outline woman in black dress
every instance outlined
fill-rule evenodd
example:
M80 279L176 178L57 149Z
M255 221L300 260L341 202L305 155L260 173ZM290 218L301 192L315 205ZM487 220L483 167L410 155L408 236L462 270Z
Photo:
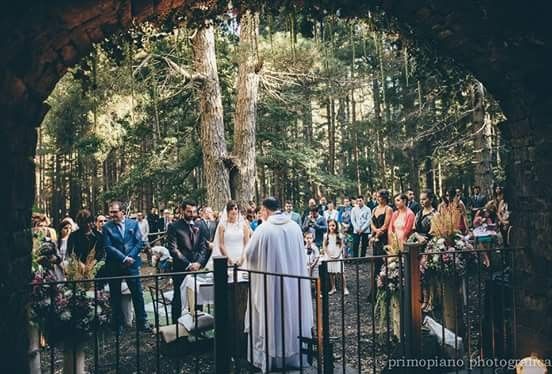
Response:
M415 223L415 232L417 241L421 243L426 243L431 237L430 233L431 227L431 220L435 212L435 208L433 207L433 203L434 197L432 191L427 189L428 190L423 190L420 194L420 202L423 208L416 214Z
M436 211L433 205L434 196L431 190L423 190L420 194L420 202L423 208L416 214L415 225L415 231L416 241L425 245L431 238L431 220L436 212ZM432 294L435 294L434 289L432 292L432 285L424 284L422 291L423 296L422 311L426 313L432 311Z
M389 205L389 192L386 190L380 190L377 194L377 199L378 205L372 210L371 235L371 241L373 245L373 255L377 256L386 254L384 248L387 244L387 232L390 220L393 212L391 207Z

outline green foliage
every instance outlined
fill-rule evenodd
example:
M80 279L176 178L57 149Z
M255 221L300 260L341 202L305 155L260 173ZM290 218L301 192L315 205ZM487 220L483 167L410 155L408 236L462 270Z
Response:
M474 151L471 121L473 78L449 62L435 59L427 49L403 44L395 31L387 29L381 17L374 15L366 21L340 19L335 17L313 18L313 10L288 9L284 14L263 16L257 52L262 63L257 112L257 158L259 195L274 194L300 203L317 191L333 197L384 187L397 191L425 176L436 175L438 163L442 166L445 183L463 185L472 184ZM199 139L196 84L188 78L192 72L192 52L188 37L194 32L181 26L175 27L174 18L161 29L145 24L96 46L92 54L61 80L48 102L52 108L45 120L45 132L37 153L43 161L40 166L47 179L42 192L46 200L54 199L56 193L63 195L51 212L63 212L67 200L82 201L82 205L100 210L109 198L131 199L139 209L170 205L186 196L202 202L205 195L201 149ZM237 65L237 36L235 20L219 24L216 36L217 65L223 98L225 130L230 148L232 144ZM500 108L488 99L488 110L495 123L500 117ZM494 173L501 179L502 173L497 156L493 163ZM68 194L70 182L78 185L78 196ZM55 160L63 159L60 170L56 170ZM424 170L424 160L428 160L432 170ZM330 107L334 108L333 117L327 112Z

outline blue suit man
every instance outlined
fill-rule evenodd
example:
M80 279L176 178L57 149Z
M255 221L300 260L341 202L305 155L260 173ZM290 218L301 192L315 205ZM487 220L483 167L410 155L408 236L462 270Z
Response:
M140 275L141 258L139 254L144 245L141 231L137 222L129 219L125 219L125 212L122 202L115 201L110 204L110 215L112 220L103 226L103 230L104 246L106 254L106 262L105 266L107 275L116 277ZM143 331L150 331L144 306L144 301L141 283L139 278L127 278L126 281L130 290L136 316L137 328ZM109 281L110 293L110 298L113 314L113 323L116 330L121 333L123 318L121 300L121 279Z

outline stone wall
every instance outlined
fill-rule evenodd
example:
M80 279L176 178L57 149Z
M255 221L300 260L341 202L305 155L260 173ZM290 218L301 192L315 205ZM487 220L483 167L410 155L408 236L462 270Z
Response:
M523 251L516 256L516 274L515 281L518 287L516 303L518 310L518 354L525 355L532 352L536 352L545 357L552 357L552 277L550 273L552 266L552 244L551 240L552 224L552 133L552 104L542 103L525 116L513 117L501 126L503 136L508 144L507 174L508 182L506 192L512 212L512 245L522 247Z

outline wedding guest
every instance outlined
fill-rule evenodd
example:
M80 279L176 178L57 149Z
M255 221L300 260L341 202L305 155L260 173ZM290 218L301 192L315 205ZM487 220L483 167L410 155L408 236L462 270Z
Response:
M334 261L343 259L343 241L339 234L337 221L333 219L330 219L327 224L328 226L327 233L324 235L322 260L328 262L328 272L330 276L330 282L331 288L328 294L331 295L336 292L336 279L338 275L341 277L344 295L349 295L349 292L346 286L344 271L344 265L342 261Z
M310 215L311 210L314 208L318 208L317 204L315 199L311 198L312 199L309 199L307 208L304 211L302 215L302 222L304 223L306 218Z
M319 214L319 210L318 207L314 207L311 211L309 216L305 220L303 223L303 232L310 231L314 231L316 245L320 248L322 246L324 234L326 233L327 229L327 224L326 220L323 216Z
M104 225L107 221L106 217L103 215L98 215L96 218L95 224L95 228L97 232L102 233L103 227Z
M432 191L428 189L421 191L420 196L421 210L416 214L415 223L415 235L417 242L424 244L431 239L431 221L436 211L433 206L434 196ZM423 312L428 313L433 310L432 299L433 299L432 295L435 293L433 289L424 283L422 290L423 301L421 307ZM423 256L424 261L427 260Z
M307 258L307 268L309 277L314 277L318 278L318 269L320 254L318 247L314 244L314 234L311 232L304 233L305 250Z
M50 238L56 245L56 251L57 249L57 238L58 236L56 230L50 227L50 220L48 216L42 213L37 219L35 228L33 230L34 233L39 234L39 233L46 237Z
M442 200L437 209L438 213L442 213L450 209L458 211L461 217L457 228L462 234L466 234L468 229L467 218L467 213L466 208L464 204L461 199L462 195L461 190L457 189L453 189L446 192Z
M251 220L250 227L253 232L254 231L262 224L262 214L259 208L258 210L254 212L254 218L252 222Z
M341 227L341 231L344 242L344 257L348 257L352 256L353 229L351 223L351 210L352 212L351 199L349 198L343 198L343 206L339 208L338 221Z
M352 229L351 222L351 210L352 212L351 198L345 197L343 200L343 206L339 208L338 221L342 226L346 226L347 231L349 231L349 227L351 227Z
M73 224L72 220L64 219L59 225L59 231L57 245L60 256L63 262L66 260L67 249L67 245L68 241L70 235L73 230Z
M474 215L478 212L477 211L483 208L487 202L487 197L483 194L481 193L481 189L479 185L475 185L473 188L473 193L469 198L469 202L468 206Z
M371 211L364 203L364 197L361 195L357 197L357 206L354 207L351 212L351 223L353 227L353 257L359 257L359 245L360 247L360 256L365 258L370 233Z
M301 219L301 215L300 217L299 213L293 211L293 205L291 201L286 201L285 206L285 214L287 214L293 222L296 222L300 227L302 224Z
M324 212L324 217L327 221L330 220L336 220L337 222L338 215L338 211L334 208L334 204L333 202L329 202L327 205L327 209Z
M121 201L113 201L109 204L111 221L104 225L103 230L104 247L106 252L106 273L113 277L135 276L140 274L141 262L140 253L143 246L143 238L137 222L126 218L126 208ZM144 304L143 292L140 278L126 278L126 282L130 290L136 316L137 327L139 331L151 332L151 328L148 324ZM122 333L123 318L122 313L121 288L121 278L109 280L110 298L113 313L112 318L113 324L118 334Z
M416 214L420 211L421 207L419 203L415 200L415 193L413 189L409 188L407 191L408 202L407 207L411 210L412 210L414 214Z
M70 258L74 254L77 259L82 263L86 263L88 257L93 250L95 254L94 257L97 261L103 260L105 256L105 252L103 246L103 240L100 233L95 230L93 230L95 221L89 210L83 209L78 212L76 219L79 229L72 233L69 237L67 248L67 258Z
M505 244L509 246L509 236L508 234L510 226L510 213L503 189L501 186L496 186L494 193L494 200L496 208L498 221L498 226L502 237Z
M142 212L137 212L136 215L137 220L138 224L143 236L145 245L149 247L149 242L148 238L149 238L150 229L148 221L144 217L144 216Z
M151 212L147 215L147 219L151 234L152 233L156 233L163 230L160 229L161 220L159 216L159 212L157 208L153 207L150 211ZM158 238L158 235L154 235L150 236L150 243L154 244Z
M164 209L163 214L163 218L162 216L161 221L159 227L160 231L166 232L168 230L168 226L172 223L174 216L169 209Z
M420 200L422 207L420 211L416 214L415 221L415 231L418 242L423 243L427 242L431 237L430 231L431 229L431 220L436 212L432 205L434 197L432 190L427 189L420 192Z
M212 208L208 206L204 208L204 220L206 221L208 232L208 236L207 238L208 242L212 243L214 241L216 230L218 223L216 219Z
M388 235L387 233L393 212L392 208L389 205L389 191L383 189L377 192L377 197L378 205L372 210L371 229L372 234L371 238L373 245L373 256L386 255L384 248L387 244ZM380 258L376 263L376 269L379 269L382 262L383 262Z
M328 209L328 205L327 200L324 196L322 196L319 201L319 214L322 215L323 215L326 210Z
M394 196L394 201L396 209L393 213L388 230L388 242L391 243L394 235L397 239L400 245L404 245L407 240L413 231L415 216L413 212L407 206L408 198L405 194L401 193Z
M43 268L49 281L64 281L64 272L62 266L61 267L62 260L60 255L55 241L48 236L44 236L40 241L40 245L38 251L37 261Z
M378 205L377 198L377 192L375 191L369 194L369 199L365 204L370 210L371 211Z
M473 222L474 229L473 230L473 235L475 239L475 245L476 249L490 249L497 241L497 231L496 216L492 211L494 208L494 202L491 201L482 209L477 212ZM481 252L483 259L483 264L488 267L490 263L490 257L488 252ZM492 219L494 215L495 220Z

